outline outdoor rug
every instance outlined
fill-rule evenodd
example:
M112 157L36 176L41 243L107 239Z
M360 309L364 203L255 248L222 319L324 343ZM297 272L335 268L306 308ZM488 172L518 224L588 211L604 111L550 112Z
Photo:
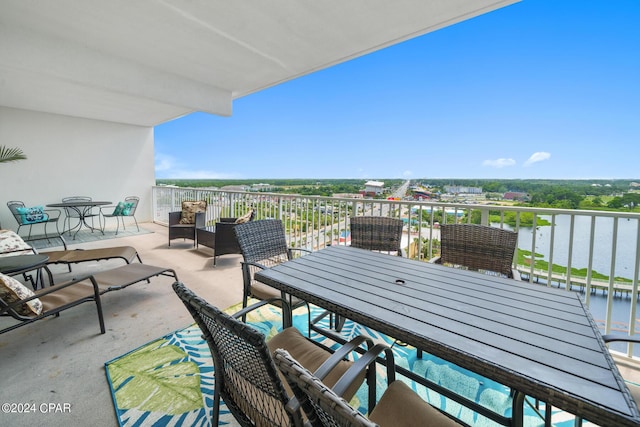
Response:
M80 230L74 238L73 232L70 236L67 232L63 236L68 247L72 247L73 245L80 244L102 240L107 240L117 238L148 234L153 232L140 227L139 232L134 224L123 230L121 227L116 236L116 228L110 229L108 228L104 230L104 235L98 230L91 232L90 230L84 229ZM47 239L43 236L32 236L32 240L29 241L29 244L39 250L53 248L63 248L62 244L59 238L52 238ZM38 238L38 240L33 240L34 238Z
M120 426L209 426L213 410L214 370L209 349L197 325L191 325L147 344L122 356L105 363L106 374ZM396 364L407 368L484 405L506 416L510 415L509 388L424 353L422 359L417 359L415 349L394 345ZM404 379L421 397L433 405L441 408L472 426L496 426L494 422L477 414L453 401ZM281 329L280 310L272 306L265 306L247 316L247 321L264 333L268 339ZM393 340L359 324L347 320L341 333L347 338L360 334L370 335L376 341L384 341L391 345ZM553 411L553 425L561 427L573 426L574 417L561 411ZM365 384L350 403L366 414L367 405L367 389ZM294 325L306 335L308 314L303 308L294 312ZM526 408L525 426L540 426L545 424L528 404ZM237 422L222 403L219 425L238 426ZM386 385L385 371L380 367L378 374L378 398ZM312 333L312 338L330 344L326 338ZM237 311L239 304L226 310L231 313Z

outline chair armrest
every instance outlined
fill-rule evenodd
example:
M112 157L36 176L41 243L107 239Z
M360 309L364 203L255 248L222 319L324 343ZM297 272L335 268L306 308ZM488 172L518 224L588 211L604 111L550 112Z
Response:
M61 215L61 211L58 209L45 209L44 211L49 217L49 221L53 220L57 221L58 219Z
M282 318L289 318L291 313L290 305L285 299L281 298L269 298L271 299L261 300L253 304L242 309L231 315L233 317L237 319L243 317L248 313L261 307L265 305L271 304L275 301L280 301L282 304L283 312L283 316L288 316Z
M196 212L195 215L195 228L204 228L206 225L206 213L204 212Z
M607 343L612 342L621 342L619 341L625 342L640 343L640 336L638 335L628 336L630 335L616 334L608 334L602 336L603 340Z
M236 218L224 217L225 218L220 217L218 221L220 223L236 223L234 222L238 219Z
M364 354L356 360L354 364L347 370L332 388L335 393L340 396L344 394L353 381L365 370L373 363L374 365L378 357L381 352L385 352L387 372L387 384L391 384L395 379L395 363L393 353L390 347L385 344L379 343L371 348ZM369 405L371 409L373 406Z
M293 251L303 252L306 254L308 253L312 253L312 251L304 248L287 248L288 256L289 260L293 258ZM303 256L304 254L300 254L299 256Z

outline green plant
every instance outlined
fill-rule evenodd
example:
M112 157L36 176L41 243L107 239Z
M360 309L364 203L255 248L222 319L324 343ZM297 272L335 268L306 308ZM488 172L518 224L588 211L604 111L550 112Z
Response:
M0 163L16 161L21 160L25 160L26 156L22 150L18 148L9 148L5 146L0 146Z

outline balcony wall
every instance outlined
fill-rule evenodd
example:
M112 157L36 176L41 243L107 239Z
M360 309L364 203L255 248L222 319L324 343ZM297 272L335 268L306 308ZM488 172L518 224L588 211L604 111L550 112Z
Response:
M238 216L253 208L258 218L278 218L283 220L290 245L316 250L330 244L348 244L349 218L354 215L381 215L401 218L406 222L403 249L409 257L425 260L438 249L439 233L436 222L470 222L472 217L485 224L518 230L519 236L518 248L538 254L537 258L548 261L549 268L535 268L529 257L514 262L525 280L537 285L552 286L580 292L604 333L616 332L635 333L638 292L640 229L640 215L632 213L529 208L493 205L335 198L248 192L236 192L197 188L179 188L158 186L153 188L153 221L166 225L169 212L180 210L182 200L204 200L208 202L207 223L212 226L217 218ZM567 268L567 274L552 272L553 263ZM624 344L617 344L612 348L631 354ZM533 221L529 224L524 221L526 217ZM516 221L506 221L511 215ZM572 272L572 267L581 270Z

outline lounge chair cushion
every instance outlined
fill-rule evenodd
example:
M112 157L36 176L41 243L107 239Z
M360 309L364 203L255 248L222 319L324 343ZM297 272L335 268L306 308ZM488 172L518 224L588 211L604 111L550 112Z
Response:
M206 201L182 201L182 210L181 215L180 224L195 224L195 214L198 212L206 212Z
M26 254L34 254L32 247L27 244L18 234L11 230L6 230L2 229L4 230L0 230L0 256L8 256Z
M253 214L253 213L252 209L245 214L237 218L235 221L236 224L240 224L245 223L250 221Z
M8 304L16 302L23 299L28 298L34 295L34 293L17 280L9 276L0 273L0 298ZM41 314L43 306L41 301L36 298L16 307L15 306L15 311L20 314L25 316Z
M44 212L43 206L37 206L28 208L24 207L17 207L16 209L20 216L22 224L32 224L44 222L48 221L49 217L47 213Z

